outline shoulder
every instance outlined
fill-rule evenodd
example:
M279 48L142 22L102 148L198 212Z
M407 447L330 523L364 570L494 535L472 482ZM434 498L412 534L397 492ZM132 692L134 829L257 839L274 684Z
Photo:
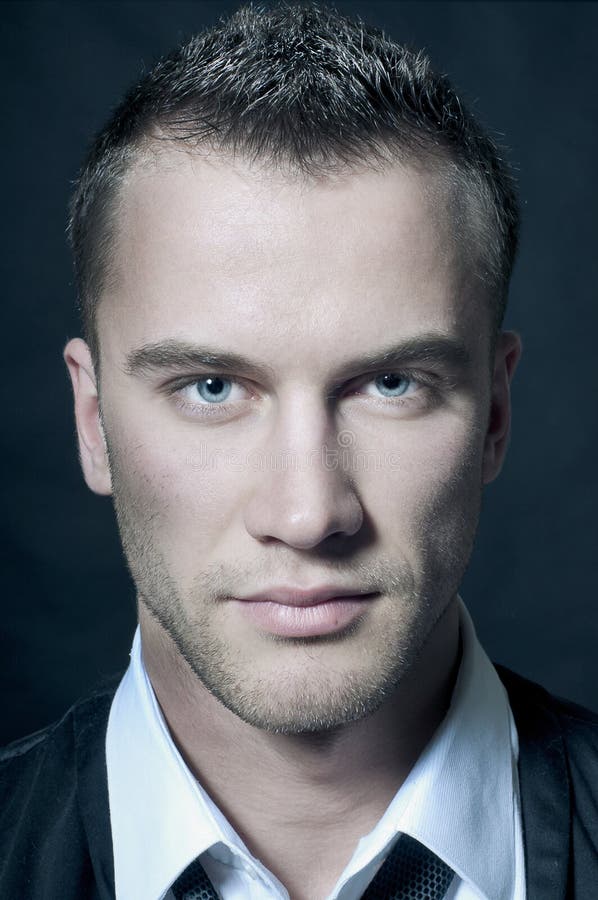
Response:
M0 749L0 791L19 789L18 773L26 774L31 778L49 771L55 766L64 773L68 772L68 763L74 760L77 744L87 736L98 735L107 720L116 684L111 683L74 704L60 720L34 733L19 739Z
M105 751L105 735L111 704L118 682L117 677L93 694L73 705L58 722L0 749L0 896L37 897L35 884L54 885L55 896L67 898L88 896L85 886L97 881L93 859L96 849L104 858L109 841L109 821ZM109 866L101 864L110 880Z
M591 825L592 834L598 835L598 713L573 702L552 694L542 687L498 665L497 671L507 690L519 738L520 758L519 770L524 780L523 789L531 782L538 792L542 781L542 789L566 792L571 809Z
M560 730L564 740L574 746L591 746L598 754L598 713L562 697L554 695L538 684L497 664L497 671L508 693L510 702L518 727L523 726L524 732L536 731L542 725L546 726L551 723Z

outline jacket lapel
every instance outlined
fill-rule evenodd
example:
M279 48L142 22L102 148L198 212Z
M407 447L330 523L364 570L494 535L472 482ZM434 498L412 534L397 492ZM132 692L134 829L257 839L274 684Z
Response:
M568 895L568 882L570 827L570 789L564 742L558 720L547 701L549 696L543 689L498 665L497 671L507 690L519 737L519 773L526 874L527 900L564 900Z
M94 875L94 884L89 884L89 900L114 900L115 895L112 838L110 822L105 745L108 718L116 685L106 693L92 697L77 713L74 724L79 803Z

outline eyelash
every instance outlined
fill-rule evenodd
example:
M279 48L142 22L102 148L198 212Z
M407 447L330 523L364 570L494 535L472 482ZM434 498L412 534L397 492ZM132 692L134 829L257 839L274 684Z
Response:
M183 411L192 412L196 415L208 417L231 413L238 410L240 401L217 403L191 403L184 399L180 394L184 389L208 378L221 378L234 384L246 385L242 379L236 379L222 373L210 372L179 380L168 385L166 389L168 394L174 397L177 408ZM374 373L359 382L362 387L375 382L376 378L382 375L391 374L408 380L412 383L433 393L437 393L440 382L448 380L438 375L412 370L404 370L390 369ZM369 397L369 401L384 406L399 406L412 405L415 401L401 396L393 398L381 395L377 397ZM349 390L347 396L356 396L357 391Z
M181 411L190 411L197 415L206 416L215 416L234 411L238 409L238 401L233 403L217 403L211 404L207 402L201 403L192 403L185 400L180 394L184 389L208 378L221 378L236 384L246 384L240 379L236 379L228 376L222 373L210 372L185 379L178 380L167 387L167 393L175 398L175 404Z
M392 369L378 372L371 375L365 380L361 380L357 383L362 387L369 384L374 383L377 378L383 375L393 375L409 381L420 388L424 388L431 392L438 387L439 378L433 374L411 370L396 370ZM414 401L405 398L401 395L397 397L386 397L382 394L377 397L370 396L369 399L385 405L411 405ZM350 391L349 395L354 396L358 391Z

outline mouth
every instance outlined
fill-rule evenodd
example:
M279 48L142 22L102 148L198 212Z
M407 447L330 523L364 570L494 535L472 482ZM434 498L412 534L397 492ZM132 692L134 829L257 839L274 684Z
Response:
M232 598L230 602L237 606L241 614L261 630L282 637L311 637L330 634L343 630L367 613L378 593L357 588L328 585L309 589L290 587L273 587L242 598Z

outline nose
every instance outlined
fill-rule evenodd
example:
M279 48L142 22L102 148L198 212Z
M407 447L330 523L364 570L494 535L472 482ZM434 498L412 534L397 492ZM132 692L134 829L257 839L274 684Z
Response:
M256 466L255 481L245 509L245 525L249 533L260 542L278 541L297 549L307 550L314 548L333 535L349 537L358 532L362 525L364 517L363 509L354 484L347 453L343 453L332 428L322 416L294 415L294 420L279 428L276 438L268 442L268 451L260 451L260 465Z

